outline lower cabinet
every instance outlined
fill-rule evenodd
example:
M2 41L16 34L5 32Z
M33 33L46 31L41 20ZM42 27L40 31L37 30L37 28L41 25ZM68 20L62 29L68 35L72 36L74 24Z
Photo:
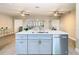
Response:
M68 35L62 35L56 34L58 35L52 35L52 37L50 36L49 35L47 39L47 35L45 38L44 34L42 37L41 35L41 39L39 35L38 36L34 34L34 36L33 36L32 34L30 38L30 35L28 39L28 37L24 37L22 40L22 38L20 39L19 37L19 40L17 36L16 43L16 53L19 54L24 54L35 55L39 54L40 56L41 54L44 55L42 54L46 55L44 54L51 55L49 54L56 55L67 55L68 53ZM36 37L34 38L32 37ZM50 39L50 37L51 37L51 38Z
M29 40L28 41L28 54L39 54L39 49L38 40L33 39L35 40L31 39Z
M44 39L39 41L39 45L40 49L39 47L40 51L39 54L51 54L51 39L45 39L47 40Z
M16 53L19 54L27 54L27 40L21 40L17 39L16 42Z
M34 39L30 39L29 41L28 39L28 54L51 54L51 39L46 40L48 39L44 40L45 39L41 40L43 39L40 40L40 39L35 40L37 39L32 40Z

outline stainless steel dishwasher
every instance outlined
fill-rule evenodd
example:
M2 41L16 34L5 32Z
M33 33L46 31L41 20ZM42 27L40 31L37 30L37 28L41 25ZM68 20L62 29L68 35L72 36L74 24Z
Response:
M68 35L64 34L56 34L54 35L53 36L53 41L52 39L53 43L53 54L56 55L67 55L68 53Z

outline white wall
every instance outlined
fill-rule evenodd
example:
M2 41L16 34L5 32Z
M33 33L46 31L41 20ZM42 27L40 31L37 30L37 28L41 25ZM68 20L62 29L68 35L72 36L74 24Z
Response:
M11 17L7 15L0 14L0 27L8 27L9 29L9 30L13 31L13 21L12 17Z
M79 4L77 4L76 7L76 40L77 38L76 44L76 48L78 48L78 53L79 51Z
M73 12L70 12L61 17L60 24L60 28L61 30L69 33L69 38L74 39L72 40L76 40L76 18L75 11L71 11Z

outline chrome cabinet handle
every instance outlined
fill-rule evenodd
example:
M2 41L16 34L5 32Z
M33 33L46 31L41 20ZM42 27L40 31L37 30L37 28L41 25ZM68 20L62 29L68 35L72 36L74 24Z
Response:
M42 43L40 39L38 43L41 44Z

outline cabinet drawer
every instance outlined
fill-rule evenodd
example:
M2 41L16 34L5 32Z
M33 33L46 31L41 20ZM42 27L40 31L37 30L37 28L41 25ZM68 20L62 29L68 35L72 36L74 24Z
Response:
M22 34L21 36L21 34L17 34L16 37L16 39L27 39L27 35Z
M52 35L48 34L40 34L39 37L41 39L51 39L52 37Z
M27 40L16 40L16 45L26 45L27 44Z
M28 37L28 39L51 39L52 36L49 34L29 34Z
M39 39L39 35L37 34L28 34L28 39Z

